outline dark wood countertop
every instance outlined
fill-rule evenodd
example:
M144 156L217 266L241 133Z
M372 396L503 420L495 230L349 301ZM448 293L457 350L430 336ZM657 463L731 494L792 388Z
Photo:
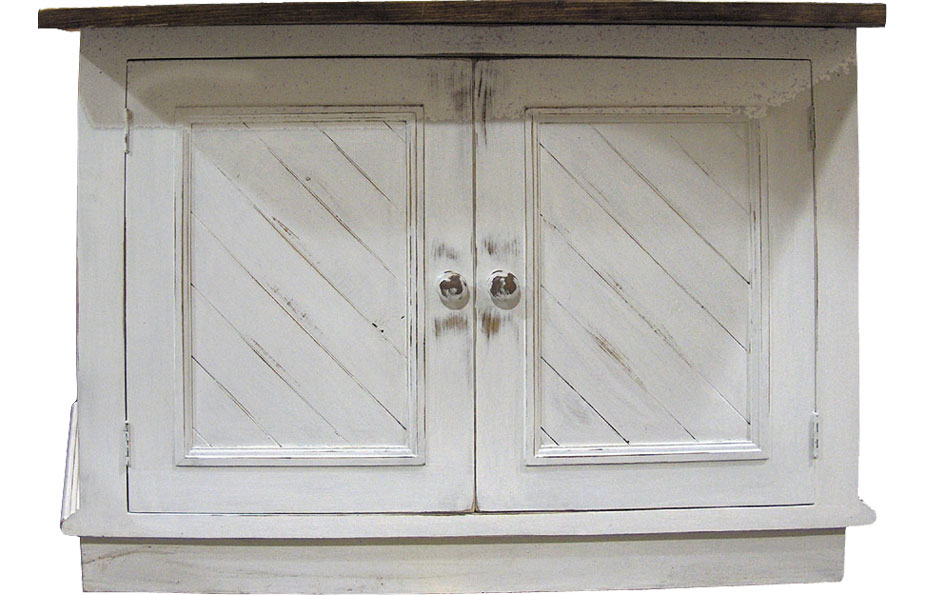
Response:
M635 24L652 25L714 25L851 28L885 26L887 6L879 4L791 2L785 3L753 2L697 2L602 0L500 0L465 1L449 1L335 2L307 2L177 5L43 9L38 12L38 27L76 30L88 27L353 24L525 25L585 24L596 25Z

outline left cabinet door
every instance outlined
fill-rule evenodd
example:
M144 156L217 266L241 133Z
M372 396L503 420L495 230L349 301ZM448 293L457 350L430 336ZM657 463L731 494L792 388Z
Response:
M127 119L125 259L127 418L129 430L129 511L133 512L277 513L462 511L473 506L473 309L465 299L442 304L437 281L447 270L472 279L471 62L462 60L392 59L223 59L215 60L131 61L127 70Z

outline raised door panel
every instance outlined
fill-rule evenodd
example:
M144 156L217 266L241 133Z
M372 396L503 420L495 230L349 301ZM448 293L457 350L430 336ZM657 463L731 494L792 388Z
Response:
M459 163L470 163L470 63L451 60L223 60L131 63L128 73L130 132L127 160L127 379L131 456L129 475L129 510L155 512L321 512L456 511L471 508L473 496L471 309L450 311L440 304L433 279L448 269L471 275L471 173L459 174Z
M187 288L190 383L189 395L188 460L226 464L232 456L254 463L277 463L284 452L290 458L418 457L418 351L417 271L422 269L415 243L418 207L414 200L418 114L358 113L330 111L279 116L237 114L212 121L201 117L190 126L187 222L189 254Z
M535 350L537 459L565 462L598 461L609 455L652 457L674 453L687 459L723 456L762 456L760 398L763 391L762 291L758 218L750 216L760 208L758 128L743 115L714 109L672 113L646 109L538 111L530 112L534 186L533 223L536 343ZM603 426L610 430L604 437L591 429Z
M485 104L486 117L477 123L477 244L508 247L479 254L477 279L508 270L520 281L521 303L505 311L483 293L476 309L484 324L477 346L477 501L483 510L600 509L812 503L810 427L814 406L814 317L813 204L809 66L800 61L664 60L521 60L478 63L477 115Z

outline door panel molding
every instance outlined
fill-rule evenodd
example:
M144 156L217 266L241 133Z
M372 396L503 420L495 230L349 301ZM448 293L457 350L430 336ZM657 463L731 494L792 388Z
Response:
M483 511L619 510L676 507L803 505L815 500L808 426L814 410L815 283L813 158L807 117L812 105L810 64L802 60L650 59L541 59L478 60L475 104L477 244L509 245L518 249L478 254L477 279L494 270L512 271L521 281L522 304L513 310L499 311L485 294L477 296L477 317L496 321L494 332L477 334L477 502ZM554 388L545 401L544 383Z
M422 106L348 106L323 109L301 108L208 108L178 111L184 123L184 205L180 230L184 257L185 325L184 367L187 371L180 465L279 465L424 464L423 398L419 398L418 370L424 367L418 297L424 290L424 263L416 242L404 242L423 231L422 158ZM198 360L193 346L208 343L210 336L196 333L197 304L218 314L246 344L245 356L259 359L258 369L268 369L277 386L276 397L261 391L250 399L257 406L293 400L324 427L319 437L303 433L285 441L274 436L274 426L265 424ZM198 408L197 368L206 387L236 403L239 415L261 428L262 444L239 444L226 432L227 417L206 416L216 408ZM284 192L303 197L310 204L293 209L280 199ZM408 256L396 266L386 267L384 253L399 249ZM352 250L365 259L344 267L345 250ZM329 233L319 233L319 226L328 223ZM397 277L396 270L406 272L408 279Z
M411 513L471 511L474 497L472 308L452 312L463 319L448 328L434 278L450 268L472 278L472 174L460 175L459 163L471 164L471 61L456 59L304 59L130 60L127 73L128 149L126 156L126 415L131 431L128 500L130 513Z
M526 211L528 256L534 294L528 306L527 357L534 371L534 391L527 410L526 457L527 465L767 459L761 440L767 433L768 380L760 371L768 367L766 301L763 297L764 211L761 128L750 107L637 107L526 108L525 145L530 161ZM718 251L699 227L736 238L738 266ZM558 390L557 415L545 414L547 368L568 388ZM608 425L612 437L588 435L587 420ZM546 318L558 311L559 327L554 339L543 331L556 323ZM561 363L554 367L544 353L552 347ZM634 395L620 405L612 401L624 392ZM599 373L588 376L591 361ZM543 425L560 424L559 433ZM563 352L563 341L574 346ZM574 348L586 354L577 359Z

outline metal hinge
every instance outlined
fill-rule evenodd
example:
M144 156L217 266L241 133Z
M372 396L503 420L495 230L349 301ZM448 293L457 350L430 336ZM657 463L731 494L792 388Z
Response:
M813 104L809 108L808 120L809 126L809 140L810 148L812 151L816 149L816 142L815 119L815 110Z
M130 425L128 421L124 421L124 426L123 434L124 440L124 444L125 464L127 468L131 466L131 448L130 429Z
M126 154L130 153L129 146L130 126L132 113L128 108L125 108L124 119L124 153Z
M812 458L815 459L819 458L820 444L820 420L818 412L813 412L811 420L811 450Z

